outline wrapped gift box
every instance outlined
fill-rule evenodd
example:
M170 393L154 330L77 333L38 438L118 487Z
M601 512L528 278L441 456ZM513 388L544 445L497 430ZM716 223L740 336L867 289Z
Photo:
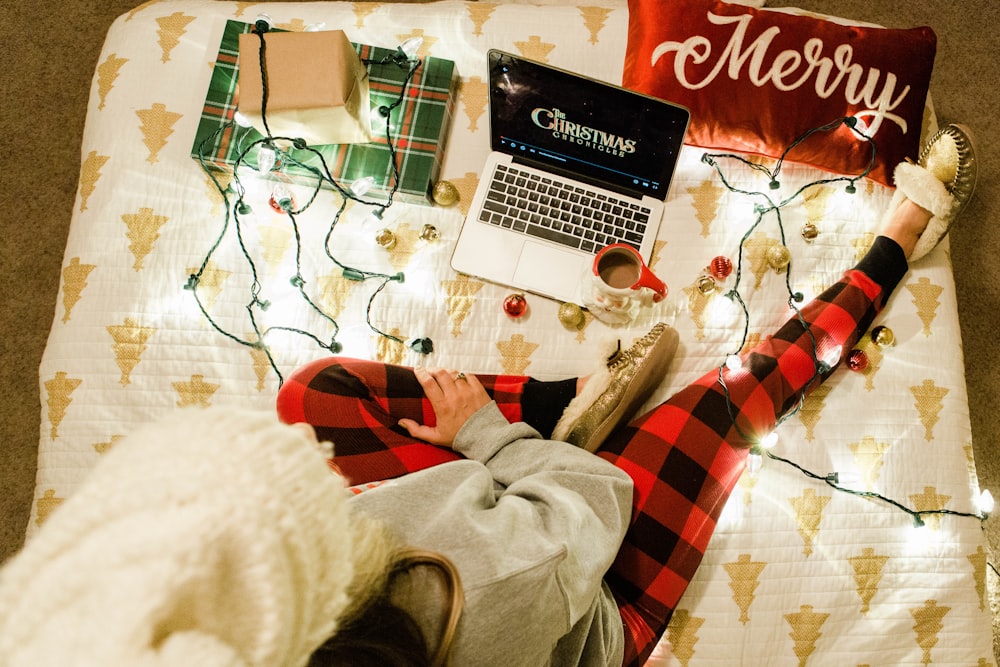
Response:
M263 35L244 33L239 36L239 51L242 67L239 86L239 112L249 119L258 132L266 132L263 116L263 88L260 64L261 38L266 39L266 61L268 90L266 127L273 135L301 138L311 145L342 143L369 143L372 139L369 92L367 71L343 30L308 32L268 32Z
M278 169L270 174L276 180L288 179L314 186L324 163L341 186L346 187L357 180L370 176L376 181L365 199L387 198L393 184L393 149L400 174L394 200L423 204L432 204L430 192L439 174L457 91L458 75L453 61L432 57L425 57L407 84L406 79L409 69L392 61L396 50L354 43L355 50L368 71L369 93L372 108L391 107L399 100L403 86L407 85L407 93L389 115L391 144L387 139L385 118L372 111L373 137L371 142L309 146L322 155L322 160L310 150L295 148L285 142L279 146L285 153ZM237 21L227 21L191 153L193 158L208 168L229 173L241 159L241 169L254 169L257 165L258 141L264 137L255 128L236 123L233 118L238 107L239 35L250 32L252 25ZM334 187L326 181L324 187Z

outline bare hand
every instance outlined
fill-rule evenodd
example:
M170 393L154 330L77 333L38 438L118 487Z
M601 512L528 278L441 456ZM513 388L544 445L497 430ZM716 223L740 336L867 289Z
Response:
M445 369L436 369L415 368L414 373L433 409L436 417L436 425L432 427L420 424L410 419L401 419L398 423L412 436L436 445L451 446L458 431L475 412L490 402L490 398L480 382L474 375L466 375Z

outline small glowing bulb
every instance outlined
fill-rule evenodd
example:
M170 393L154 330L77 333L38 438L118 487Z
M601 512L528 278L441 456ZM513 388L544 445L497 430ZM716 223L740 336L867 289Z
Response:
M423 39L424 38L417 36L406 39L398 48L410 59L415 57L423 43Z
M317 32L325 30L326 26L326 22L320 22L318 23L310 24L305 28L305 32Z
M735 354L729 354L726 358L725 364L728 370L736 372L742 368L743 364L742 360L739 355Z
M826 352L823 356L822 361L828 368L832 368L839 363L842 355L843 347L838 345Z
M855 123L853 129L860 134L866 135L869 130L868 123L859 115L853 116Z
M778 440L778 435L776 431L772 431L761 439L759 444L762 449L768 450L773 448L777 444Z
M374 177L370 176L365 176L365 177L355 180L349 187L350 192L357 197L361 197L371 190L375 183Z
M262 174L270 173L273 169L277 161L277 155L273 148L263 145L259 149L257 157L257 163L258 171Z
M252 123L246 115L238 110L234 112L233 119L236 124L242 127L247 128L252 127Z
M980 510L983 514L988 515L993 512L995 504L994 498L988 489L984 489L980 495L978 503Z

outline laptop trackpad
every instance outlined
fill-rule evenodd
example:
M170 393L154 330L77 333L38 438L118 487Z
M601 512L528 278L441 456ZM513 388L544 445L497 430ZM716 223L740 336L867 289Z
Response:
M588 263L587 259L577 254L557 249L551 246L530 242L524 243L514 274L514 282L528 290L569 300L577 291Z

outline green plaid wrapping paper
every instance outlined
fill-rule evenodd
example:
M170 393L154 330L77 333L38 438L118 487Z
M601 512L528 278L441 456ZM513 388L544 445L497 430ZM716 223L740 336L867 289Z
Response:
M399 184L393 199L418 204L430 204L430 191L440 172L441 161L453 110L457 78L454 62L427 56L416 70L407 87L403 101L390 115L391 147L386 138L385 118L372 111L373 141L361 144L335 144L311 147L321 154L332 175L343 188L362 177L371 176L377 181L365 198L388 197L393 181L392 157L394 149L399 171ZM256 129L239 125L232 120L238 106L239 35L253 29L251 24L230 20L225 28L191 155L209 168L229 173L244 152L243 164L255 168L257 148L246 149L264 137ZM353 44L362 61L368 63L371 108L389 107L398 101L408 70L390 61L385 64L378 63L397 51L374 46ZM283 161L280 172L291 180L315 186L318 177L310 168L323 172L323 164L313 152L289 147L285 151L291 159ZM333 187L329 182L323 182L324 187Z

